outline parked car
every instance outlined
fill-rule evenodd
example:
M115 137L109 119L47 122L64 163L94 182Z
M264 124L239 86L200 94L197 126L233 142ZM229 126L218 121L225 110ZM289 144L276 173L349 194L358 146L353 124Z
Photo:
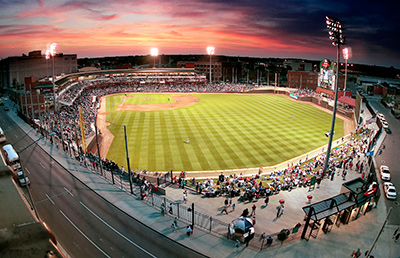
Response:
M385 121L383 121L382 124L382 126L384 129L389 127L389 124Z
M395 186L390 182L385 182L383 185L384 191L387 199L396 199L396 197L397 195Z
M377 113L377 117L380 119L385 119L385 116L381 113Z
M28 177L24 175L22 171L18 171L14 173L15 178L19 181L18 182L21 186L25 186L30 184L30 181Z
M382 180L388 181L392 178L391 177L390 171L388 166L384 165L383 164L380 168L380 172Z
M385 130L387 134L391 134L392 132L390 128L388 127L383 129Z

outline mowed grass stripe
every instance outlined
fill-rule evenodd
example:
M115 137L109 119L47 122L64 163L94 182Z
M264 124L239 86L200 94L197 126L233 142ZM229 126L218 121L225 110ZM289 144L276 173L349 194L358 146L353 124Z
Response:
M171 133L172 136L172 132L170 132L169 132L169 128L167 125L166 112L162 111L164 112L159 112L160 128L159 127L161 138L160 143L155 147L161 151L162 149L162 154L157 155L157 159L158 157L160 159L159 164L163 164L164 167L172 167L173 162L172 158L174 157L171 155L170 140L170 133Z
M139 161L135 159L142 169L165 171L170 169L179 170L209 170L264 166L276 164L316 148L328 142L324 134L330 126L331 115L307 104L299 103L278 95L194 94L202 101L192 106L171 110L142 112L124 111L112 111L107 115L107 119L111 119L115 123L108 128L116 131L114 124L128 123L133 120L119 113L153 113L153 117L146 115L144 120L137 129L141 126L143 130L137 136L135 131L135 153L138 149ZM343 121L338 118L335 131L335 139L343 136ZM186 146L185 141L188 136L192 143ZM114 107L107 103L107 108L113 109ZM295 118L290 118L293 113ZM160 99L165 99L163 95Z
M233 118L225 120L226 126L222 125L224 131L231 131L231 135L230 144L234 144L235 146L242 153L238 153L238 157L243 163L245 159L246 160L244 164L258 164L262 162L259 158L260 155L266 155L263 149L263 147L258 144L262 137L255 131L254 131L252 127L247 125L242 127L237 126L237 121L235 117L231 117ZM240 143L244 141L249 142L249 146L247 147ZM234 164L237 166L239 164Z
M229 130L224 126L224 123L219 122L221 121L216 121L214 114L209 114L208 120L215 121L212 125L218 133L217 132L217 137L215 139L224 150L226 150L226 155L224 155L225 153L219 154L224 158L224 162L227 163L228 168L240 167L245 165L246 163L242 161L243 155L237 150L240 150L240 147L235 150L235 145L231 143L233 143L233 139L235 139L235 135L228 135ZM226 120L225 118L225 122L226 124Z
M210 140L206 134L202 134L200 128L202 127L202 123L199 118L193 111L194 110L187 109L187 115L186 119L190 119L187 117L192 117L193 121L190 125L189 136L193 150L196 160L192 160L192 165L195 170L204 170L210 167L209 161L202 150L212 142ZM200 143L205 143L205 146L201 146Z
M202 159L206 160L206 163L203 163L200 170L209 170L213 167L224 165L219 163L223 158L220 153L220 151L216 145L215 135L211 130L210 128L213 122L214 121L208 120L206 116L198 116L197 120L198 124L196 130L198 134L194 136L195 143L201 151L204 157Z
M209 162L216 167L228 168L230 166L226 162L228 157L224 145L220 139L222 137L219 133L219 128L215 126L216 121L210 116L211 114L207 112L208 114L202 117L202 126L199 126L198 130L202 130L203 131L202 135L202 139L206 139L207 143L204 147L204 152L207 152L215 158ZM207 156L208 159L210 155Z
M190 161L190 157L189 157L185 148L185 141L187 137L185 137L185 136L181 130L184 125L182 121L181 120L181 113L179 112L173 112L171 117L171 122L174 127L173 126L173 131L175 135L175 147L179 154L179 160L176 165L178 167L185 167L187 171L188 170L193 170Z
M235 130L230 131L231 127L227 126L232 116L230 116L227 110L230 106L226 107L218 103L215 107L215 111L209 114L209 118L213 121L216 128L221 131L221 133L218 139L221 146L226 146L225 148L230 151L227 154L230 156L228 157L231 162L228 168L231 168L245 166L249 163L252 158L247 149L241 145L236 143L239 142L237 137L239 133Z
M269 120L261 120L260 118L265 112L266 108L264 108L265 102L260 101L257 105L253 105L257 107L254 115L247 115L244 117L236 116L232 118L235 120L235 125L240 125L241 123L243 128L244 126L244 131L241 131L240 135L247 137L242 137L244 141L252 142L252 146L255 152L256 153L253 154L254 158L266 159L264 158L276 150L270 148L268 143L269 133L264 131L266 127L267 128L271 128Z

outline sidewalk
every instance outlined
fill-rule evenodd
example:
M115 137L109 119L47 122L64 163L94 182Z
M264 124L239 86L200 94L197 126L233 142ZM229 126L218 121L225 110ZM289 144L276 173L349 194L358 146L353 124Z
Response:
M44 139L39 139L38 144L74 176L106 200L133 217L166 236L207 256L214 257L330 257L349 257L353 250L360 248L363 253L370 248L382 225L386 216L384 202L379 202L377 208L347 225L343 225L339 228L335 227L326 235L320 232L317 239L311 238L310 241L300 240L285 242L281 246L271 247L260 252L257 250L241 246L238 253L234 253L234 242L207 233L195 228L193 236L187 237L184 222L178 222L179 228L177 232L172 232L170 226L174 218L169 216L162 217L159 211L120 189L120 186L114 185L99 175L83 167L76 161ZM264 204L260 201L256 203L257 207L257 214L256 233L275 233L284 228L292 228L297 222L301 222L304 217L304 213L301 208L306 205L308 192L308 188L300 188L288 193L284 191L270 198L269 206L263 209ZM213 216L220 220L229 222L241 213L244 207L251 207L252 204L237 203L236 211L227 215L221 215L219 210L223 205L223 198L207 198L199 196L193 193L189 193L188 204L195 203L195 209L206 214ZM377 257L399 257L400 251L400 243L394 243L391 238L396 226L387 224L372 253ZM343 181L341 177L337 177L332 181L323 180L320 188L311 192L314 202L330 197L337 194ZM41 137L12 112L7 113L34 141ZM167 188L167 198L182 200L182 189ZM282 217L276 220L275 207L280 199L285 199L285 211ZM360 174L350 170L346 180L354 178ZM251 241L259 241L257 238Z

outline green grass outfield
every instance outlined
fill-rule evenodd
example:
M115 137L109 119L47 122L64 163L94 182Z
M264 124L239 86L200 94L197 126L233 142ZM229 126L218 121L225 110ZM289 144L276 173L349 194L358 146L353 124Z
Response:
M297 102L280 95L264 94L251 95L229 94L192 94L201 100L194 105L173 110L151 111L115 111L116 107L123 101L120 95L107 96L107 121L111 123L108 128L115 137L109 150L107 158L127 167L123 124L126 125L131 169L146 169L150 171L184 170L189 171L231 169L274 165L290 159L315 149L328 143L328 138L324 135L330 128L332 116L325 112L308 104ZM151 98L152 104L157 100L161 103L166 103L169 94L137 94L129 100L142 104L145 98ZM335 133L334 140L342 137L344 133L344 120L336 119ZM186 138L190 138L190 144L186 144Z

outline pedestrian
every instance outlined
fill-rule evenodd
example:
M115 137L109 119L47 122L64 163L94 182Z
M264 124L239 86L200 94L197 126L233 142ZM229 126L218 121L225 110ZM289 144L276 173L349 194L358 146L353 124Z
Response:
M357 251L353 251L353 253L351 254L351 258L352 257L356 258L361 256L361 252L359 248Z
M232 198L230 198L229 201L229 205L232 205Z
M176 227L174 223L172 223L171 228L172 228L172 232L175 232L176 231Z
M319 177L316 179L317 187L318 189L320 186L320 182L321 184L322 179L323 178Z
M398 232L395 238L395 239L396 244L400 236L400 232Z
M229 202L228 198L226 198L224 202L224 205L227 206Z
M267 245L270 246L272 244L273 240L273 239L270 235L267 239Z
M265 232L263 232L260 237L260 239L264 241L266 238Z
M178 227L177 223L178 219L179 218L175 217L173 223L174 224L177 229Z
M235 210L236 204L234 204L236 203L232 204L232 212L236 211Z
M281 208L282 208L280 204L278 207L277 205L277 213L276 217L278 218L279 217L281 212Z
M239 248L240 244L239 240L236 240L235 247L235 251L233 252L237 252Z
M252 215L256 215L255 211L256 213L256 206L254 203L252 207L252 211L250 215L251 216Z
M394 239L399 231L400 229L400 227L398 227L394 232L393 236L391 237Z
M160 208L161 210L161 215L164 216L165 214L165 210L164 203L162 203Z
M221 215L224 211L227 215L228 214L227 207L227 205L224 205L222 210L221 213Z
M269 196L266 196L265 201L264 200L266 207L268 205L269 201Z
M189 138L187 138L186 143L189 144L190 144L190 142Z
M173 210L172 203L170 203L169 206L169 211L167 211L171 214L173 214Z
M183 202L186 203L187 199L186 192L184 192L183 195Z
M253 227L256 223L256 219L255 216L253 216L252 221Z
M345 170L343 170L342 175L343 180L346 180L347 171Z
M186 232L189 237L191 235L193 231L190 225L188 225L187 228Z
M248 208L245 208L242 213L241 216L243 217L247 217L249 213Z

